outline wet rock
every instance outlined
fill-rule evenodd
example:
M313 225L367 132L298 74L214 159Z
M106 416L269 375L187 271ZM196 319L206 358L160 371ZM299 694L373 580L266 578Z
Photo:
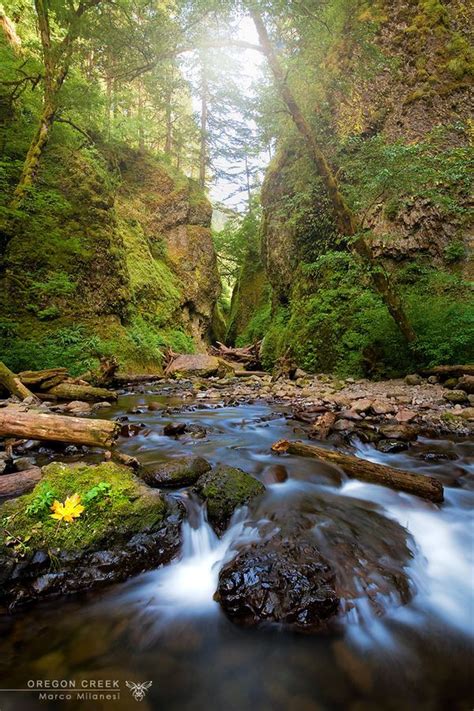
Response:
M232 515L236 509L247 504L265 491L264 485L253 477L240 469L224 465L220 465L211 471L203 475L197 482L196 491L200 498L206 502L207 513L209 521L216 532L221 533L226 529Z
M290 628L307 631L316 631L322 628L330 618L336 614L339 606L339 599L334 587L334 572L312 540L288 540L278 533L268 541L261 541L245 548L231 561L224 566L220 572L216 597L226 614L236 623L245 626L255 626L266 622L281 623Z
M451 378L446 379L443 384L445 388L452 389L456 388L458 383L459 379L455 377L451 377Z
M195 355L180 355L168 366L166 374L175 377L191 376L207 377L217 375L221 366L220 360L217 357L205 354L199 354Z
M396 420L401 423L406 423L410 422L416 418L417 414L417 413L411 410L405 409L400 409L397 413L395 417Z
M120 432L120 436L129 438L134 437L141 433L144 428L144 425L140 423L139 424L135 423L126 423L122 425Z
M107 481L120 496L109 500L103 508L97 503L86 504L84 512L70 526L62 523L60 527L38 526L42 516L24 518L25 506L35 497L35 493L2 504L3 514L11 516L10 530L15 539L20 541L28 537L27 547L11 546L0 540L0 604L14 605L33 601L47 596L68 594L123 580L130 576L161 565L175 556L180 548L180 533L183 516L182 506L172 499L164 497L138 480L127 467L108 462L96 466L79 464L69 465L55 463L43 468L43 481L56 491L61 501L74 490L81 496L101 482Z
M392 439L406 441L415 441L418 435L419 428L412 425L399 423L401 424L390 424L384 425L379 428L379 432L387 439Z
M454 389L449 392L446 392L443 396L446 401L453 403L465 403L468 399L466 392L463 390Z
M404 380L406 384L411 386L415 386L419 385L423 383L423 379L420 375L416 374L410 374L406 376Z
M267 467L263 472L262 477L264 484L270 485L272 484L285 482L288 478L288 472L285 466L279 464L275 464Z
M197 424L186 425L185 433L190 434L193 439L203 439L207 436L207 431L205 427L201 425Z
M465 407L459 412L459 416L464 419L470 421L474 421L474 407Z
M178 459L142 467L139 472L139 477L150 486L157 487L178 487L193 485L200 477L211 469L211 465L202 457L184 457Z
M176 437L185 433L186 431L186 423L180 423L172 422L165 425L163 429L163 435L171 437Z
M89 415L92 411L92 407L89 403L82 401L71 401L65 405L61 406L63 411L77 416L80 415Z
M408 445L406 442L398 440L383 439L378 442L376 446L378 450L384 453L396 453L408 449Z

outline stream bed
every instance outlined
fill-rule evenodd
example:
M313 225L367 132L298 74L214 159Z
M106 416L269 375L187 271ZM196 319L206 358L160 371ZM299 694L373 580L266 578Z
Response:
M143 423L146 427L136 436L121 440L120 450L148 464L190 454L240 468L264 482L268 489L257 511L263 519L282 509L297 511L313 502L337 503L350 527L353 507L375 511L407 528L413 538L413 557L404 573L408 576L413 596L406 606L389 597L384 616L377 616L362 594L336 633L311 636L275 629L241 629L230 622L213 599L219 571L237 544L259 538L247 511L239 511L220 540L209 526L199 503L185 490L174 493L187 508L181 559L105 590L41 604L0 620L0 686L18 691L0 691L0 711L33 711L40 708L134 708L137 704L125 682L150 682L138 707L168 711L314 711L346 709L350 711L472 709L472 640L474 633L473 578L473 518L474 488L473 445L465 441L422 441L407 451L385 455L367 445L358 445L359 456L407 470L427 473L440 479L445 487L445 503L439 507L410 495L348 479L334 467L312 460L272 454L269 447L278 439L294 437L295 423L285 417L284 407L260 402L233 407L199 404L194 409L177 395L159 395L152 391L125 394L101 417L127 417L129 423ZM38 699L38 694L23 690L27 679L119 680L121 691L115 699ZM204 426L208 433L203 439L163 437L163 424L175 421ZM163 409L147 410L150 401Z

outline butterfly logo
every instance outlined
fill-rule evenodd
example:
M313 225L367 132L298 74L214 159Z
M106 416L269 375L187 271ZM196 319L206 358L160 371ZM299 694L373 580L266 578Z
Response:
M149 681L141 683L137 683L126 681L126 685L130 690L133 697L136 701L142 701L145 697L147 691L151 687L153 682Z

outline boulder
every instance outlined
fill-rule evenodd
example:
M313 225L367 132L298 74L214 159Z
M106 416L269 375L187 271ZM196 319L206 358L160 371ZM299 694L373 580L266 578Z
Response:
M216 597L226 614L236 623L245 626L255 626L267 622L282 623L291 628L307 631L316 631L321 629L329 619L337 613L340 601L334 587L335 575L327 560L321 555L314 542L309 539L286 540L282 535L275 535L268 541L260 541L244 549L220 571Z
M226 528L234 511L238 508L247 504L265 491L264 485L253 477L240 469L224 465L220 465L198 479L196 486L196 491L200 498L204 500L206 505L208 520L217 533L222 533Z
M28 494L2 504L2 514L9 517L9 536L0 540L0 605L14 606L47 597L73 593L124 580L128 577L170 561L180 549L183 507L171 498L166 498L146 486L135 477L130 468L109 461L95 466L81 463L73 465L54 463L44 467L41 482ZM41 506L41 498L48 489L60 503L73 494L79 494L83 510L69 523L51 518L51 511L48 504ZM104 492L102 484L108 484L109 488Z
M144 466L139 470L139 475L142 480L150 486L155 487L179 487L188 486L194 484L200 477L211 469L211 465L202 457L185 457L165 462Z
M197 354L193 355L180 355L170 363L166 370L166 375L174 377L184 377L191 376L208 377L217 375L221 365L220 361L217 357L205 354Z
M468 400L467 393L463 390L455 389L447 392L443 395L444 399L450 402L455 404L459 403L459 404L463 403Z
M470 375L465 375L458 381L457 388L469 394L474 394L474 376Z
M423 379L420 375L416 374L410 374L406 376L404 380L407 385L414 386L419 385L423 383Z

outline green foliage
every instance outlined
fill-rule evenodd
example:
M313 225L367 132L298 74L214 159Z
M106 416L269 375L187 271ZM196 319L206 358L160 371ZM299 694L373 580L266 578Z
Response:
M408 314L417 334L416 350L412 352L408 349L380 298L373 292L367 272L349 255L341 253L328 253L312 264L304 266L287 309L281 309L274 316L263 345L265 367L270 367L288 348L298 364L310 372L335 372L343 376L397 376L413 368L460 361L471 362L474 357L474 303L467 284L454 275L419 264L412 264L399 272L399 286Z
M26 507L25 510L26 514L30 516L41 516L46 513L49 514L52 503L57 497L56 492L45 483L40 483L35 489L35 495Z
M85 493L81 498L81 502L87 505L93 502L97 502L106 496L110 496L112 492L112 488L110 483L106 482L99 482Z
M446 262L450 263L454 263L463 260L466 256L467 252L464 243L460 241L453 241L445 247L444 252L444 257Z

